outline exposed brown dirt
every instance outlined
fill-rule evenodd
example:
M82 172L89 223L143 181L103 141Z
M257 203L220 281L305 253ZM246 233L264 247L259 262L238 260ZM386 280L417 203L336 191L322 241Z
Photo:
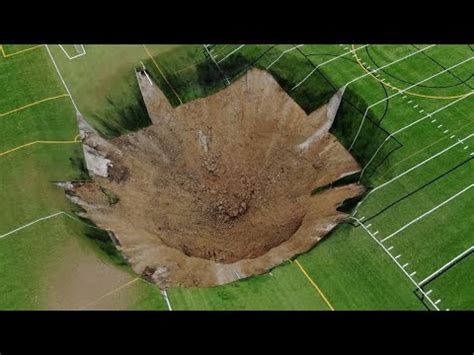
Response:
M93 146L113 162L107 178L95 177L94 182L76 186L76 193L83 201L88 217L102 227L113 231L135 270L162 286L209 286L264 272L285 260L308 250L346 215L335 210L345 199L356 196L364 190L362 186L354 184L332 189L311 197L312 189L338 179L341 175L359 170L358 164L329 131L338 104L337 98L308 115L293 101L267 72L253 69L229 87L211 96L193 101L173 109L159 89L137 74L144 99L153 122L152 126L107 142L96 140ZM101 185L118 196L120 202L110 205L101 190Z

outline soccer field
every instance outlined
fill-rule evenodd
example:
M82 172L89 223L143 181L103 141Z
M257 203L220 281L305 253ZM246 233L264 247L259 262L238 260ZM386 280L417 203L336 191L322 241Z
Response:
M473 309L472 289L473 207L473 170L474 142L473 47L468 45L206 45L172 46L148 45L118 46L96 45L2 46L0 60L0 123L1 201L15 201L15 208L0 211L0 242L2 285L7 296L0 301L0 308L57 308L222 309L425 309L437 310ZM134 76L135 69L144 66L174 106L215 92L227 86L253 66L268 70L297 103L308 113L326 101L340 88L344 88L344 96L331 132L352 152L362 166L361 181L370 188L349 218L309 252L263 275L209 289L171 289L163 296L156 287L137 279L127 266L113 261L100 245L87 236L89 227L62 215L43 221L4 237L10 231L43 217L62 211L73 214L73 208L53 182L87 179L80 166L84 156L79 142L74 106L107 138L148 126L149 122ZM91 294L74 297L75 283L65 290L60 287L68 272L91 282ZM76 261L78 268L67 266L68 257ZM89 280L85 275L91 269L97 270ZM69 295L62 303L58 301L61 294Z

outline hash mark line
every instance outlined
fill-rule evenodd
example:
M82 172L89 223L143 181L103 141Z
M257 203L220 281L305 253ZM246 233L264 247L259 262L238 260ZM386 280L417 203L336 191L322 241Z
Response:
M441 301L441 299L438 299L435 303L435 304L439 304Z
M50 101L69 96L68 94L60 94L62 95L58 95L42 99L34 102L14 109L3 113L0 113L0 117L3 117L22 110L32 107L45 102Z
M352 50L349 51L344 53L336 57L330 59L324 62L319 64L304 78L297 84L289 90L290 92L294 90L302 84L318 69L322 66L327 64L344 56L349 54L353 52ZM366 45L364 45L356 49L356 51L358 50L366 47L369 46L368 44Z
M293 261L295 262L306 277L317 291L320 295L331 310L334 311L335 309L323 293L316 283L308 274L299 262L298 260Z
M420 286L424 287L423 286L431 281L438 275L443 272L454 264L458 261L463 258L467 255L473 252L474 252L474 246L471 246L471 247L467 249L442 266L424 279L420 282Z
M443 206L462 194L474 186L474 184L471 184L455 194L443 202L426 212L419 216L385 238L381 240L384 242L389 239L390 239L404 230L410 226Z
M432 99L442 100L449 99L454 99L462 97L468 94L466 94L466 93L458 95L448 96L441 96L427 95L421 94L414 92L409 92L407 91L408 94L412 96L425 98ZM375 76L368 71L362 64L360 59L356 54L352 55L355 57L360 67L368 74L369 74L375 79L380 82L382 82L381 80L377 79L380 75ZM394 90L401 90L401 89L394 86L387 82L388 83L382 83L385 85ZM354 44L352 47L355 48ZM430 47L433 46L432 44Z
M65 82L61 73L51 53L48 45L46 45L46 48L50 58L51 58L52 62L61 81L66 90L69 95L69 97L77 113L78 112L79 112L78 108L72 96L68 87Z
M226 59L231 55L239 50L246 45L244 44L242 44L242 45L235 49L229 53L223 58L218 61L217 63L220 63Z
M404 93L414 87L432 79L440 75L473 59L474 57L462 61L433 75L422 80L403 89L368 106L365 111L360 124L357 132L349 148L349 152L353 148L358 138L364 124L367 115L369 110L373 107L379 104L389 100L396 96ZM414 108L418 108L418 105L415 105ZM424 110L421 110L420 113L424 113ZM410 104L413 100L408 101Z
M460 140L448 147L437 153L421 162L410 168L404 172L382 184L376 187L369 191L363 200L359 202L354 213L355 214L360 205L373 193L378 190L407 174L425 164L448 151L454 147L459 144L463 144L464 141L474 136L474 133L473 133Z
M386 64L358 77L353 79L347 83L342 87L346 88L349 85L356 81L357 81L369 75L371 75L387 67L392 65L409 58L417 54L435 46L437 46L434 44L429 46L428 46L407 55L392 62ZM353 53L359 49L363 47L358 47L357 49L353 49Z
M384 251L395 263L416 287L426 298L433 306L435 309L439 311L439 309L435 303L430 299L428 295L419 285L408 273L393 256L383 244L364 226L360 220L354 217L350 216L347 218L357 221L359 224L369 235Z
M398 254L395 258L395 259L399 259L401 256L401 254ZM411 276L411 275L410 274L410 276Z
M145 44L143 44L143 46L146 52L161 75L174 94L178 99L181 105L183 103L181 99L177 93L174 88L167 79L166 77L158 65L154 58L149 51Z
M283 57L283 55L296 49L302 46L303 46L303 44L299 44L301 45L293 46L293 47L282 52L277 59L276 59L270 64L266 67L266 71L267 70L277 62Z
M393 249L393 246L391 246L386 250L389 251Z
M411 273L410 276L413 277L416 273L416 271L415 271Z
M471 96L474 92L474 91L453 101L448 104L443 106L415 121L401 128L387 136L377 149L371 158L362 169L360 177L361 178L367 168L372 162L385 143L394 136L400 133L414 125L415 125L429 117L440 112L461 101Z
M408 262L403 265L401 266L404 268L405 268L410 264Z
M432 289L430 289L426 294L428 295L432 293Z

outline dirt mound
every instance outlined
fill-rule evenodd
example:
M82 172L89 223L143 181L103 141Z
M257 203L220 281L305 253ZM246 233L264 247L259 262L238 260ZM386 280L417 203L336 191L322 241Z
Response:
M193 101L173 109L160 90L141 75L137 74L143 96L154 125L107 142L88 133L84 140L111 161L107 178L96 176L93 182L76 186L75 191L87 213L87 217L102 227L113 231L135 270L162 286L209 286L264 272L285 260L310 248L346 215L335 210L346 199L361 194L363 187L353 184L333 189L311 196L311 190L337 179L342 175L359 170L358 164L339 142L328 131L334 119L342 93L336 94L328 104L308 115L288 96L268 72L253 69L229 87L211 96Z

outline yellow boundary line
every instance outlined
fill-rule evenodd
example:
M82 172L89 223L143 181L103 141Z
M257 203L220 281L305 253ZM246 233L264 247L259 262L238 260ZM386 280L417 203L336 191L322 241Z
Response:
M322 291L318 286L315 281L311 278L302 266L298 261L299 260L295 260L294 263L298 264L297 265L309 281L323 299L328 306L333 312L335 309L326 297Z
M103 295L97 299L78 309L82 310L85 309L90 306L98 302L116 292L124 288L141 279L142 278L138 277L122 285Z
M173 87L169 82L160 68L156 62L154 58L149 51L145 44L143 44L143 46L148 55L151 59L155 66L158 70L162 76L175 95L178 99L181 105L183 103L181 99Z
M0 46L0 49L4 58L7 58L15 55L33 50L39 48L43 47L45 45L41 44L43 45L38 45L21 50L8 54L6 54L4 50L3 45Z
M37 105L45 102L54 100L65 97L69 97L69 95L67 94L63 94L59 95L42 99L34 102L17 108L9 111L8 112L0 113L0 117L3 117L8 115Z
M30 146L38 144L70 144L79 143L81 142L80 138L80 134L73 139L75 140L65 141L35 141L28 143L22 145L3 152L0 152L0 157L9 154L13 152L24 148Z
M394 90L398 91L402 91L406 94L408 95L425 98L432 99L454 99L464 97L469 95L473 92L470 92L458 95L450 96L442 96L428 95L420 94L413 92L409 91L403 91L403 90L405 89L401 89L395 86L385 82L381 80L374 75L362 64L361 60L358 56L355 51L356 48L355 45L352 45L352 50L351 50L358 63L364 71L376 80L386 86Z

